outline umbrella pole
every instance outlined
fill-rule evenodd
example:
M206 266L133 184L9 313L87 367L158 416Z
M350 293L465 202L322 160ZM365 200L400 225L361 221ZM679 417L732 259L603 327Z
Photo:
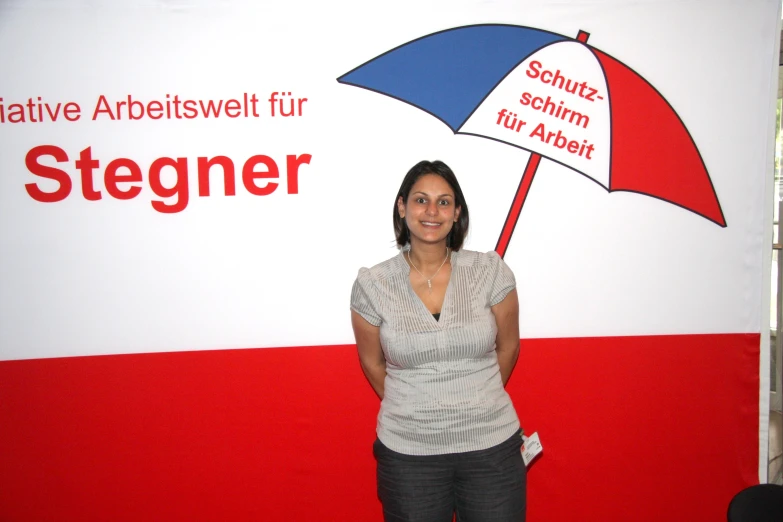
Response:
M532 152L525 169L501 233L496 246L495 250L501 257L504 257L514 230L540 161L542 156Z

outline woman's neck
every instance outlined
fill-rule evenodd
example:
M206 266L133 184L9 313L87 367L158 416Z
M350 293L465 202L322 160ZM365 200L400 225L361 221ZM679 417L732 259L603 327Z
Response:
M443 264L444 259L447 255L448 249L445 240L441 242L432 244L416 242L411 242L411 248L408 254L411 260L416 266L420 270L426 274L433 271Z

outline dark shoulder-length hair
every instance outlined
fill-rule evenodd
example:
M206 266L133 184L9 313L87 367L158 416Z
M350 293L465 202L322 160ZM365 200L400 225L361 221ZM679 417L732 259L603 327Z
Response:
M397 201L402 198L403 204L407 203L409 194L414 184L424 175L433 174L441 177L449 184L454 193L455 201L455 207L460 209L459 218L454 224L447 238L447 245L455 251L459 251L467 235L469 224L469 214L467 204L456 177L452 170L444 163L438 160L430 162L425 160L418 163L409 170L402 182L394 202L393 222L397 245L401 248L410 242L410 234L404 219L400 217L397 205Z

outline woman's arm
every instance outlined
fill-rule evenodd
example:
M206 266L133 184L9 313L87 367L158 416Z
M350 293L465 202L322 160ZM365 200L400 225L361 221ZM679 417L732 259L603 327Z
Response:
M352 324L356 341L360 363L363 371L370 384L381 400L384 396L384 385L386 373L386 363L380 343L380 328L371 324L360 315L353 310L351 313Z
M491 307L496 320L498 332L496 340L496 350L502 380L504 387L509 379L518 358L520 347L519 324L519 308L517 292L515 288L499 303Z

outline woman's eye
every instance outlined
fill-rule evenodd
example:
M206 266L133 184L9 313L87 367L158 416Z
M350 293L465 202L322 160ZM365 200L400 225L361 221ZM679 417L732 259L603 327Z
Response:
M426 203L426 200L423 198L417 198L416 201L417 203L422 204Z
M451 203L447 200L442 200L438 203L442 206L447 206Z

